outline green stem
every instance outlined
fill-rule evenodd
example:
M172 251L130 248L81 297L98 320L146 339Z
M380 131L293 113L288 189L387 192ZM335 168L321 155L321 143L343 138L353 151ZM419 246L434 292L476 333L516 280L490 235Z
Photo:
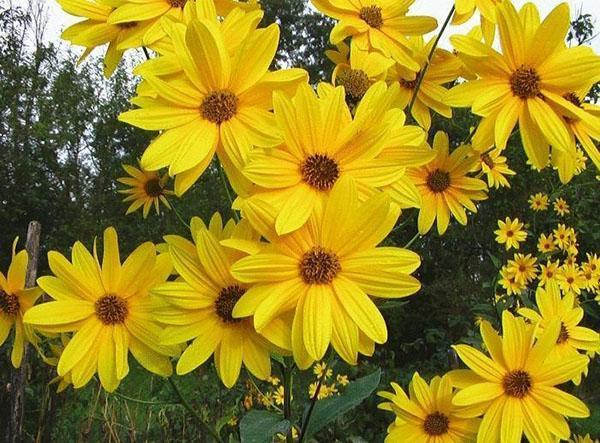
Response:
M283 408L284 414L284 418L290 422L291 424L290 430L286 436L286 443L293 443L293 434L292 430L293 426L292 417L292 396L293 374L294 364L287 359L286 358L286 363L282 364L283 385L284 389L284 403Z
M419 91L425 75L430 65L432 58L441 38L451 19L453 15L455 10L455 6L452 7L439 33L436 38L428 56L426 63L420 72L418 76L417 81L413 95L407 109L407 114L411 113Z
M218 433L210 426L203 419L198 413L191 405L183 395L181 391L172 378L167 378L173 390L179 398L182 405L190 412L202 429L204 429L208 434L212 436L215 441L219 443L222 443L222 440Z
M176 402L158 402L138 399L122 394L118 392L114 392L113 394L118 397L124 399L122 400L130 401L136 403L148 405L155 405L159 406L166 405L177 405L180 403Z
M418 231L413 237L404 247L404 249L406 249L410 247L420 236L420 234Z
M171 200L168 200L171 207L171 208L180 222L188 229L190 229L190 225L184 220L179 212L176 207Z
M234 220L239 224L240 218L236 211L232 208L233 204L233 197L230 191L227 179L226 179L223 167L221 163L217 157L217 166L219 173L220 179L225 190L230 206L231 211L233 215Z

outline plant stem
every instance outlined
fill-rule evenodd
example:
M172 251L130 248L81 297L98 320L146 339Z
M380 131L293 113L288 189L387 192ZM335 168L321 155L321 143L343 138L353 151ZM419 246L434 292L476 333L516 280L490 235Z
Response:
M194 408L193 408L187 400L183 395L181 391L172 378L170 377L168 380L173 390L179 398L182 405L190 412L202 429L206 431L217 443L222 443L222 440L218 433L208 424L207 424Z
M436 38L428 56L428 58L424 66L418 75L417 81L413 95L407 109L406 113L409 114L411 113L418 94L420 88L427 71L430 65L432 58L441 38L451 19L453 15L455 10L455 6L452 7L439 33Z
M179 212L171 200L168 200L171 207L171 208L180 222L188 229L190 229L190 225L184 220Z
M284 414L284 418L290 422L291 424L290 430L286 436L286 443L293 443L293 437L292 406L292 396L293 374L294 364L287 359L286 361L282 366L283 383L284 391L284 403L283 408Z
M406 249L410 247L420 236L419 232L417 232L413 237L404 247Z
M240 218L236 211L232 208L233 204L233 198L230 191L227 180L225 176L223 167L221 163L217 157L217 166L219 173L220 179L225 190L230 206L231 211L233 215L234 220L239 224Z

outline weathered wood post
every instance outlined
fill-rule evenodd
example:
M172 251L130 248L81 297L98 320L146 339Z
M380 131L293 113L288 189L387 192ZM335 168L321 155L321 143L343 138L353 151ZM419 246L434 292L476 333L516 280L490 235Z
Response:
M19 369L12 369L10 384L6 387L9 391L10 405L8 424L6 431L6 443L18 443L22 441L22 431L24 411L24 391L28 369L28 346L26 346L21 365ZM37 273L40 241L41 227L40 223L36 221L31 221L28 227L26 246L29 258L25 282L27 288L35 286Z

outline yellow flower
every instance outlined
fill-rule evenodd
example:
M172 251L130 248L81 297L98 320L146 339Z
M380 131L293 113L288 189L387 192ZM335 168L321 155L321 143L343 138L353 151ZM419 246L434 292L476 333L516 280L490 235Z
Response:
M585 287L588 291L593 292L600 288L600 275L598 272L594 272L589 264L583 263L581 266L581 271L585 280Z
M554 201L553 206L554 210L558 215L563 216L570 213L570 208L566 201L562 198L558 198Z
M507 267L508 272L513 274L516 280L524 284L527 284L535 279L537 275L537 258L532 256L531 254L514 254L513 260L508 260Z
M558 290L558 276L560 272L559 267L559 261L557 260L554 262L548 260L545 265L541 263L540 267L539 286L543 287L548 291L553 291Z
M349 384L348 376L347 375L343 375L339 374L336 376L336 380L338 384L345 387L346 386Z
M461 225L467 225L467 216L465 208L476 214L477 208L473 202L486 199L486 185L484 181L466 176L477 160L469 156L470 148L466 146L462 146L449 153L450 142L447 134L441 131L435 134L433 145L436 157L430 162L422 167L408 169L407 174L418 187L422 198L422 205L419 212L418 221L418 226L421 236L429 231L437 218L437 230L440 235L444 234L447 229L451 213Z
M549 199L548 195L542 193L538 193L529 197L529 201L530 207L535 211L544 211L548 209L549 203Z
M539 287L536 292L536 302L539 312L529 308L520 308L518 313L538 325L535 337L540 338L547 327L555 320L560 321L560 333L554 347L550 350L548 358L558 360L564 360L578 355L579 351L594 351L598 349L598 343L600 339L600 335L591 329L579 326L584 314L583 308L574 306L574 294L566 294L562 299L558 290L545 290ZM578 385L581 378L581 373L572 379Z
M313 373L319 378L321 378L325 375L325 378L329 378L332 376L333 372L331 368L327 367L327 364L323 362L319 362L314 365L313 369Z
M583 263L589 266L592 272L596 273L600 273L600 257L596 254L586 253L587 261Z
M473 172L481 171L487 178L489 188L495 187L497 190L501 187L506 187L510 188L510 184L505 176L513 176L517 173L509 168L507 162L507 158L501 155L501 150L497 149L493 149L485 153L479 155L479 163L474 167Z
M388 84L397 82L400 86L398 105L401 109L405 109L411 101L418 83L418 79L425 66L428 66L422 79L411 113L418 124L428 131L431 126L431 118L430 109L447 118L452 118L452 109L446 104L444 99L447 91L444 85L454 82L458 76L462 66L461 61L452 53L442 49L436 48L430 62L428 57L435 42L435 36L426 45L422 36L407 38L407 42L411 57L419 64L419 73L407 69L400 64L396 64L388 70Z
M280 384L280 380L278 377L270 376L267 379L267 380L271 385L276 386Z
M59 377L71 372L73 387L79 388L85 385L97 371L103 388L109 392L114 391L129 372L128 352L147 370L165 377L171 375L172 367L169 358L177 352L176 348L157 344L161 326L151 315L164 306L149 297L149 289L168 278L172 267L169 258L163 254L157 257L155 245L147 242L137 247L125 261L121 264L117 234L113 227L104 230L104 251L101 265L95 247L93 256L80 241L75 243L72 250L72 262L56 251L48 252L49 266L55 276L45 276L38 279L39 286L55 300L35 306L25 314L24 321L46 332L74 332L73 336L61 355L57 369Z
M562 250L567 250L571 242L574 231L572 228L568 228L563 224L558 224L557 228L553 230L553 233L556 245L558 247Z
M505 221L498 220L498 225L499 229L493 232L496 234L496 242L500 244L505 244L507 252L510 248L519 249L519 243L524 242L528 236L527 232L523 230L524 224L517 218L513 219L506 217Z
M573 435L571 439L569 439L569 443L600 443L600 440L596 439L592 439L589 434L584 435L586 436L577 435Z
M273 399L276 405L282 405L284 404L285 390L284 386L280 385L273 393Z
M331 343L335 351L348 363L356 365L358 352L372 354L373 342L384 343L387 339L387 329L384 318L369 295L386 298L399 298L413 294L420 289L420 282L410 275L420 266L420 256L408 250L394 247L376 247L393 228L398 217L398 208L391 204L386 193L377 193L363 203L359 203L357 185L348 177L337 182L322 209L313 212L308 222L301 229L280 237L274 231L275 210L263 204L250 204L245 207L244 214L262 236L270 241L268 249L241 259L232 266L232 275L241 282L255 284L240 299L233 311L234 318L254 315L254 326L258 332L265 332L271 320L287 312L293 313L292 334L292 346L294 357L299 367L303 369L322 358Z
M576 264L566 264L561 267L557 276L559 288L566 294L570 293L579 294L586 284L585 278L583 274Z
M357 108L353 119L344 98L344 90L341 86L327 92L321 87L318 97L307 83L300 86L295 97L291 99L279 93L274 94L275 116L279 130L283 133L284 143L276 149L264 150L255 148L244 171L246 177L261 188L254 190L253 195L240 203L242 208L250 202L261 202L269 204L278 211L275 223L276 232L281 235L289 233L303 226L338 180L346 176L354 178L359 186L361 200L385 186L393 187L403 180L406 166L420 162L423 155L426 160L430 150L424 144L425 134L421 129L404 126L404 116L400 110L388 108L398 89L379 82L369 90ZM398 204L406 203L415 205L392 189L390 194ZM385 150L386 158L377 158Z
M323 383L319 388L319 392L317 396L317 400L321 400L331 396L335 393L337 393L335 386L330 387ZM314 382L309 385L308 393L310 398L314 398L319 382Z
M332 83L337 86L344 86L346 96L346 100L349 105L354 106L363 98L370 86L381 80L385 80L388 69L393 65L393 61L379 53L375 52L370 52L359 49L357 45L352 43L350 47L343 42L338 44L338 51L326 51L326 55L336 64L332 77Z
M110 17L116 6L122 5L126 0L57 0L62 9L69 14L86 19L69 27L62 33L61 38L68 41L72 44L85 47L86 49L80 58L81 62L91 53L94 48L108 44L104 59L104 76L110 77L119 63L125 50L143 46L143 37L153 23L145 18L126 20L118 24L110 22Z
M496 19L496 6L503 0L455 0L455 13L452 22L453 25L459 25L465 23L470 20L476 11L480 11L481 16L480 20L482 35L487 43L491 44L494 40Z
M526 288L525 281L517 280L513 271L508 269L506 266L503 266L500 271L500 277L499 284L506 290L508 295L519 294Z
M481 78L466 82L452 89L447 96L447 103L453 106L468 106L472 108L472 112L483 117L473 138L473 145L479 150L494 145L503 150L517 122L524 149L533 166L539 170L547 166L550 156L549 145L572 158L576 157L575 146L562 116L574 114L600 130L600 122L562 97L564 93L587 86L590 79L590 72L597 72L600 67L600 58L584 47L565 48L564 39L570 27L569 6L565 3L560 4L540 24L539 13L532 3L526 4L519 14L510 1L504 1L496 7L496 16L499 30L502 53L469 36L452 36L451 41L465 64ZM553 108L549 103L555 103L560 109ZM535 52L527 48L539 48Z
M11 363L16 368L20 367L24 351L28 342L37 344L38 340L31 326L23 323L23 317L43 293L39 287L25 288L27 268L29 261L27 250L22 250L16 253L17 237L13 242L11 262L6 275L0 272L0 347L6 340L14 326L15 331L13 345L11 353Z
M391 383L394 392L379 391L378 395L390 401L379 404L377 408L394 412L397 419L389 428L385 443L404 442L419 443L461 441L471 441L474 437L480 424L480 420L472 416L466 408L458 407L452 404L456 394L453 390L449 375L441 377L437 376L432 379L429 385L421 378L419 374L415 372L408 388L409 396L397 383Z
M122 177L118 179L119 182L130 187L127 189L119 190L118 192L129 195L122 201L127 202L132 202L126 213L129 214L143 207L143 217L146 218L153 205L158 215L160 212L160 203L162 202L167 208L171 208L166 196L174 194L172 191L165 189L168 178L166 174L161 177L157 172L141 169L128 165L123 165L124 170L129 174L129 177Z
M229 42L215 17L212 21L203 17L192 21L188 26L167 22L162 22L171 38L178 43L177 58L185 74L160 78L149 73L144 74L144 78L159 96L155 97L139 97L133 101L141 107L119 115L120 120L144 129L163 131L150 145L143 154L140 165L147 170L156 170L168 166L170 175L175 177L175 193L180 196L194 183L210 163L216 150L228 173L235 174L235 170L243 167L252 146L273 147L281 142L278 132L273 130L274 116L269 111L272 106L271 94L274 90L284 87L294 87L308 78L306 72L298 69L269 72L268 68L274 56L279 41L279 29L276 24L252 32L232 55L228 47Z
M253 375L265 381L271 373L270 350L282 352L281 348L289 348L289 335L282 320L275 320L265 330L266 339L255 331L251 319L238 319L231 316L234 306L247 290L247 286L232 276L229 270L231 265L247 254L224 246L219 243L230 239L239 239L247 242L259 239L246 221L236 225L234 220L223 226L220 214L214 214L208 227L198 218L193 218L190 224L193 242L178 236L166 236L173 264L182 278L174 282L167 282L154 288L151 293L170 305L156 313L156 319L168 325L160 336L161 344L176 345L191 341L179 358L176 369L178 375L186 374L201 365L213 355L217 372L226 387L231 388L237 381L243 364Z
M555 240L551 233L547 236L542 233L539 238L537 247L538 251L544 254L550 253L556 250Z
M404 0L400 3L396 0L374 0L362 3L351 0L312 0L312 4L322 13L339 21L331 32L330 39L331 43L335 45L352 36L352 42L364 51L373 50L383 53L387 57L391 57L398 63L415 72L419 70L419 65L410 57L406 35L423 35L437 28L437 22L433 17L407 16L408 11L414 0Z
M484 414L478 433L478 441L483 442L501 441L506 442L519 442L524 432L528 440L534 442L551 442L558 438L566 439L570 436L569 426L564 417L589 417L589 410L581 400L554 387L573 379L587 364L588 358L581 355L558 361L548 358L560 334L560 321L555 320L546 325L544 332L537 340L533 341L534 327L526 324L522 318L515 318L509 311L503 311L502 322L504 337L500 337L487 321L481 327L482 338L490 357L470 346L464 345L453 346L463 362L471 369L472 373L461 373L452 376L453 383L462 389L454 396L453 405L469 407L474 411L478 409Z
M56 367L63 352L65 347L67 346L70 340L67 334L60 334L60 343L50 343L49 346L50 352L52 353L52 357L43 357L44 362L54 367ZM70 386L72 385L71 372L67 372L64 376L57 376L52 379L48 385L57 383L57 387L56 394L60 393L66 390Z

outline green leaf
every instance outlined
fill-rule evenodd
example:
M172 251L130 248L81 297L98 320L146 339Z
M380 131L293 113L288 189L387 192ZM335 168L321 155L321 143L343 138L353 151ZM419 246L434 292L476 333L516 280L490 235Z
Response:
M274 435L278 433L287 434L291 428L291 424L288 420L284 420L277 414L267 411L255 410L251 410L243 417L240 423L240 433L241 443L271 443Z
M310 420L306 429L305 440L319 431L345 413L356 407L372 394L379 384L381 376L381 371L380 369L375 372L350 383L342 394L322 400L317 401L314 407ZM310 406L308 405L305 409L303 421L305 420Z

